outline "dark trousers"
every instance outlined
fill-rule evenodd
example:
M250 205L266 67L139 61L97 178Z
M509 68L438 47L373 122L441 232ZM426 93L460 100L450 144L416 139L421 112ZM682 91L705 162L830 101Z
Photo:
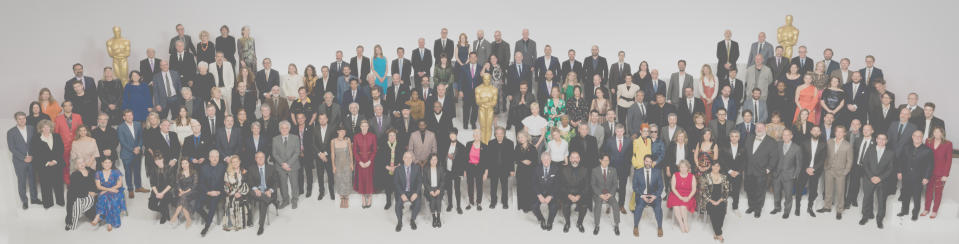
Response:
M621 107L617 105L616 107L616 111L617 123L621 123L625 125L628 112L628 108ZM629 135L627 131L626 137L629 137Z
M299 161L303 167L301 167L297 174L297 188L300 195L306 193L308 194L312 192L314 177L313 173L314 169L312 168L307 168L306 165L312 165L312 157L300 157ZM304 192L304 184L306 189Z
M447 198L448 205L450 208L452 207L454 194L455 192L455 199L456 207L459 209L461 205L461 176L453 174L449 174L446 180L447 180L445 190Z
M124 166L124 174L126 182L125 187L129 190L133 190L142 187L141 182L141 158L138 154L131 158L126 158L122 159Z
M32 163L14 163L14 167L17 179L17 183L19 196L22 203L28 203L27 192L28 185L30 189L30 200L39 199L38 194L37 183L34 176L35 176Z
M327 186L330 194L330 196L334 196L334 183L333 166L331 162L323 162L320 160L316 160L316 170L318 186L320 196L325 195L326 189L323 184L324 182L324 178L326 177Z
M65 204L64 199L64 183L62 175L63 167L59 165L49 167L45 166L41 167L39 179L40 181L41 193L43 205L46 208L53 207L55 198L56 204L62 206Z
M276 205L277 196L275 191L268 197L264 192L258 197L253 193L249 194L258 205L258 216L259 214L258 222L261 229L264 225L269 205L272 204Z
M222 194L215 197L210 196L205 193L200 193L198 198L196 202L196 211L200 214L204 221L205 226L209 226L212 222L214 216L217 212L218 207L220 201L223 196Z
M566 224L571 224L570 220L572 209L572 205L576 205L575 209L578 214L577 225L582 225L585 216L587 212L588 202L587 198L582 195L578 195L581 197L580 201L575 203L569 200L568 197L564 197L562 203L562 208L564 219L565 217Z
M845 201L844 205L848 206L853 203L858 203L858 194L859 196L862 174L862 167L858 165L853 165L852 168L847 176L847 184Z
M617 192L618 197L616 197L618 201L618 205L622 208L626 207L625 201L628 197L626 194L626 185L629 181L628 179L630 170L621 170L617 169L617 174L619 178L619 184Z
M863 179L863 193L862 212L863 218L871 218L876 217L878 222L883 220L886 210L887 193L884 184L887 182L881 182L878 184L874 184L867 179ZM875 199L878 211L873 212L874 204L874 199Z
M733 209L738 209L740 197L740 193L742 188L744 174L741 174L736 177L729 176L731 189L730 190L729 195L732 199L732 203ZM725 205L725 201L723 204Z
M745 179L745 184L744 188L746 191L749 208L755 211L759 211L763 209L767 188L768 190L767 182L768 174L761 174L759 175L747 175Z
M725 201L720 203L721 204L715 206L711 204L707 201L706 209L710 219L714 233L714 235L722 235L722 228L727 210L727 204Z
M472 97L476 95L470 95L468 94L464 96L462 107L463 105L462 114L462 121L464 129L471 125L475 128L475 125L478 119L478 105L477 105L474 97Z
M907 213L911 202L913 206L912 213L913 216L918 216L920 210L921 202L921 198L923 190L923 186L921 183L921 179L917 177L912 179L907 179L904 177L902 182L902 186L901 197L902 198L901 213Z
M167 104L159 104L157 105L162 105L162 110L158 113L160 117L161 120L166 119L169 114L171 110L171 108L175 108L177 105L179 98L180 97L175 96L173 97L167 97ZM179 96L180 91L176 91L176 92Z
M441 189L440 188L440 193L436 196L435 197L430 194L429 190L424 191L423 195L427 200L428 205L431 212L437 213L441 212L442 206L442 201L444 193L445 192Z
M477 165L468 164L467 169L467 180L468 198L471 206L473 204L478 204L482 202L483 192L483 176L484 170Z
M508 185L509 177L509 173L503 173L499 172L494 175L492 172L490 175L490 203L491 207L496 205L498 199L497 194L497 189L501 188L502 191L500 195L502 206L508 206L509 184Z
M526 117L530 115L531 113L530 109L528 105L513 105L509 110L507 121L507 126L515 126L517 131L521 131L524 127L521 121ZM529 102L531 101L526 101Z
M420 206L422 198L422 194L416 198L416 199L412 201L410 206L411 212L410 221L414 223L421 206ZM403 193L397 193L395 201L396 199L395 211L397 218L397 222L402 222L404 203L402 200L401 195L399 195ZM410 192L405 194L408 200L412 196L412 192Z
M148 201L148 209L161 213L161 220L170 220L169 206L171 201L172 191L163 198L164 199L159 199L154 196L156 195L151 193L151 195Z
M795 205L797 210L802 208L801 201L804 188L808 195L808 204L807 208L812 208L817 197L818 197L819 181L821 173L817 172L813 175L808 175L803 168L797 178L795 185Z
M538 199L531 207L532 211L536 217L540 221L547 221L547 225L552 225L555 219L559 206L558 202L559 200L554 197L547 205L548 211L548 217L544 218L540 208L542 204Z

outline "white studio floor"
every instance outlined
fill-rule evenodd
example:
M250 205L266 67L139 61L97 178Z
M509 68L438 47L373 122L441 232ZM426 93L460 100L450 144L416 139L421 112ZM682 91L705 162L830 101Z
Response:
M423 240L450 241L457 243L488 243L492 241L536 241L542 243L578 243L585 242L626 243L650 240L665 243L712 243L712 230L708 218L697 216L692 218L690 233L683 234L675 224L671 210L664 209L664 238L656 238L656 224L651 209L647 209L640 224L640 238L632 237L632 214L621 215L620 236L615 236L611 229L612 215L603 215L600 235L592 236L593 217L591 212L585 218L586 233L579 233L575 227L576 212L571 216L574 223L570 233L562 233L563 219L560 211L551 233L541 230L534 216L516 210L515 189L511 186L510 209L488 209L489 191L484 194L483 211L469 210L460 215L453 212L442 212L443 228L433 229L425 203L417 221L419 229L414 231L409 228L408 220L404 220L404 230L399 233L393 232L396 221L394 210L383 210L384 198L382 194L374 195L373 208L361 209L359 195L352 195L350 209L340 209L338 200L317 201L315 193L310 199L301 198L298 210L287 208L280 211L279 216L272 216L263 236L256 236L256 226L237 232L224 232L220 226L213 226L206 238L199 237L202 226L198 216L191 227L186 229L182 222L175 225L158 223L159 215L147 209L147 195L141 193L134 199L128 199L129 216L123 217L121 227L109 233L104 226L94 228L83 218L78 230L67 232L63 231L65 211L63 207L54 207L46 211L39 205L31 205L28 210L21 210L16 195L15 179L10 164L0 164L6 179L0 188L0 195L9 196L0 203L0 243L62 243L83 240L111 243L134 240L140 243L184 243L194 241L213 241L217 243L262 243L337 242L382 243L403 238L411 243ZM743 213L746 202L745 192L741 195L740 210L727 213L724 229L725 240L735 243L833 243L838 240L855 241L859 243L959 243L959 232L955 232L955 226L959 226L959 185L951 183L946 186L946 191L938 219L931 220L923 216L916 222L895 216L901 206L894 195L889 197L884 230L877 229L873 219L865 227L857 224L861 216L859 207L846 210L843 220L837 221L832 213L819 214L816 218L809 217L803 209L802 216L782 220L780 215L767 214L772 210L772 194L768 194L762 218L757 219ZM12 119L0 120L0 127L7 128L13 125ZM471 133L460 132L460 141L470 141ZM8 150L0 150L0 158L9 158ZM463 185L463 203L466 203L465 181ZM821 195L814 208L818 209L822 204ZM498 123L505 124L505 116L499 116ZM457 117L453 125L459 128L461 123ZM406 210L405 219L410 215Z

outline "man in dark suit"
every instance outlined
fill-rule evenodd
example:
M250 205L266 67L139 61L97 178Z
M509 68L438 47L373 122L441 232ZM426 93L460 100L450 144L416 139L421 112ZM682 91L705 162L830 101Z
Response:
M563 229L564 233L569 231L571 224L570 218L572 205L576 204L576 209L578 216L576 224L578 230L582 233L586 230L582 224L590 202L583 198L588 196L589 186L589 168L581 163L580 153L574 151L569 153L568 159L569 163L559 169L560 182L559 186L561 194L558 200L561 202L563 215L566 220Z
M165 160L169 162L169 167L178 166L179 159L177 160L181 154L181 145L179 138L175 132L170 131L170 120L161 120L159 127L159 136L152 141L147 143L147 147L152 153L154 155L160 154ZM153 164L147 167L157 167ZM150 178L155 182L156 178L152 177Z
M356 55L350 59L349 66L354 75L357 75L358 78L365 79L371 71L371 62L369 58L363 55L364 48L361 44L356 47Z
M279 82L280 76L278 71L272 69L272 62L270 58L264 58L262 62L263 66L263 70L257 71L255 78L256 89L261 93L258 95L260 100L263 100L267 94L271 92L273 86L279 86Z
M847 97L845 101L846 105L845 111L843 117L845 118L840 118L841 123L852 121L852 119L860 119L861 121L865 121L867 112L869 110L867 93L868 85L863 82L860 72L852 72L850 82L843 85L843 89Z
M250 126L249 135L244 136L241 148L241 156L243 160L244 166L251 166L255 160L255 154L258 152L263 152L268 157L271 153L270 148L271 150L272 135L265 133L263 126L260 122L254 121Z
M789 58L783 56L783 46L777 46L775 50L775 56L766 61L765 65L769 66L772 72L774 80L782 80L785 73L788 72L788 68L790 64Z
M180 74L180 78L187 81L192 81L197 71L197 64L193 53L187 52L185 51L184 42L177 41L175 45L175 52L171 54L169 59L169 63L172 67L172 69L176 71Z
M506 82L506 91L500 93L501 96L500 103L505 103L507 96L510 96L509 99L513 96L519 95L518 91L519 89L519 84L524 83L532 86L532 74L533 64L528 64L523 62L524 58L522 52L516 51L514 55L515 62L509 66L508 76Z
M425 47L425 40L422 38L418 38L418 48L413 51L412 58L412 62L414 74L413 80L420 81L424 77L430 77L431 72L431 68L433 64L433 58L430 50Z
M448 38L448 32L447 28L441 28L441 38L434 40L433 51L434 51L433 56L434 60L438 63L443 54L447 54L445 56L451 59L453 58L455 48L454 41Z
M247 169L248 174L247 183L253 192L249 195L258 205L259 219L259 228L257 234L260 235L263 233L265 224L266 216L270 204L277 204L276 192L280 184L277 169L272 165L266 163L266 153L262 152L255 152L255 158L256 165Z
M619 185L617 189L619 211L624 214L626 213L624 206L626 195L625 189L627 180L630 174L632 151L632 140L625 135L625 127L621 124L616 124L613 135L608 138L604 144L604 153L609 156L610 164L611 167L616 169Z
M76 97L76 93L73 88L73 83L82 83L85 93L92 95L92 97L97 97L97 93L96 84L93 78L88 76L85 76L83 72L84 68L82 64L77 63L72 66L74 77L69 80L65 82L64 91L64 101L69 100L74 97Z
M652 207L656 218L658 228L657 232L659 237L663 237L662 220L662 193L664 189L664 179L662 169L654 167L653 155L646 155L644 158L644 168L636 170L633 179L633 191L636 195L636 207L634 211L634 225L633 232L634 236L639 236L639 231L638 224L642 217L645 207Z
M909 122L910 111L904 109L899 111L899 120L891 122L885 134L888 136L888 144L896 151L897 155L911 142L910 137L917 128L915 125Z
M218 130L224 126L223 117L220 117L216 112L216 108L213 104L208 104L205 109L205 116L200 121L202 129L201 134L205 135L209 135L211 138L215 138L215 134L219 131Z
M530 206L539 223L541 228L548 231L552 230L552 224L558 209L560 207L559 200L553 198L561 197L559 193L560 191L557 186L559 185L558 173L561 166L555 166L551 165L551 161L548 151L540 154L541 165L535 168L535 179L533 188L537 198L534 205ZM548 219L544 217L540 209L541 205L548 205Z
M910 203L913 205L911 220L916 221L919 216L921 198L924 186L928 184L932 176L934 158L932 149L924 144L922 131L914 131L911 135L911 143L904 148L899 155L897 162L897 178L901 180L902 189L901 187L900 197L902 200L901 211L896 215L902 217L908 214Z
M934 116L936 105L931 102L927 102L924 106L924 120L918 124L919 128L918 129L923 132L923 141L929 138L933 138L932 130L936 128L941 128L945 132L945 125L943 120L939 118Z
M36 204L40 204L41 202L38 196L37 185L34 174L33 164L31 164L33 158L29 153L31 142L36 139L35 134L36 132L33 126L27 125L26 113L18 112L15 115L16 125L7 131L7 144L11 154L13 164L17 179L18 192L22 205L22 209L26 210L28 207L27 188L29 185L30 191L30 202Z
M545 76L546 71L553 71L553 75L560 74L560 67L561 65L557 57L551 55L552 53L552 49L550 45L546 45L544 48L544 56L537 58L535 66L535 73L537 80L542 80Z
M602 84L604 87L608 87L607 83L609 70L605 57L599 56L599 49L598 45L593 45L591 48L591 56L586 57L582 63L583 67L583 74L581 74L582 79L590 78L598 74L603 80Z
M535 41L529 38L529 29L524 28L522 31L522 37L514 43L514 50L523 54L523 63L530 66L531 69L533 67L537 57L536 45Z
M727 79L721 80L719 82L719 86L720 88L728 86L730 87L730 96L735 103L735 104L740 105L744 102L747 97L747 90L744 85L743 81L737 78L738 71L737 69L733 69L728 71L728 75ZM731 119L735 120L737 117L730 116ZM737 114L735 110L731 115Z
M397 224L395 230L398 232L402 230L403 210L405 203L409 202L411 211L410 220L410 225L411 229L416 230L417 228L415 220L420 208L421 200L421 169L418 164L413 164L414 156L412 152L406 152L403 156L403 165L396 168L394 175L395 194L396 198L395 212L397 217Z
M876 82L883 81L884 79L883 74L881 69L874 67L875 59L873 55L866 55L865 61L866 67L859 70L860 74L864 77L864 79L868 84L872 84Z
M155 57L155 50L152 48L148 48L146 52L148 57L140 61L139 71L141 74L141 82L145 82L147 84L151 83L155 73L159 72L160 68L160 62L161 60ZM117 74L118 76L123 77L129 74Z
M400 112L399 107L406 102L409 98L410 88L402 79L400 76L403 74L394 73L392 79L392 85L388 87L387 92L385 95L384 108L384 113L391 115L395 118L399 118Z
M747 151L747 161L745 183L745 189L747 193L748 201L749 206L745 213L748 214L753 213L757 219L761 214L768 188L767 181L770 176L770 172L774 169L782 151L781 147L771 138L766 136L766 129L764 124L756 124L756 134L747 138L745 146Z
M153 102L155 111L159 111L160 118L166 118L171 108L176 107L176 104L179 99L177 95L181 88L181 80L178 72L170 69L170 64L164 60L159 63L161 63L161 67L160 72L154 75L153 96Z
M215 135L216 141L216 147L222 157L226 157L238 154L243 141L241 129L234 127L234 119L232 115L226 115L223 120L223 128L218 128Z
M876 218L878 228L882 229L886 210L886 203L888 195L894 191L890 186L894 187L896 183L893 173L897 171L894 163L896 160L896 154L894 149L887 146L887 136L879 133L876 137L876 145L869 148L867 152L863 154L864 160L860 161L863 169L863 195L862 218L859 222L860 225L865 225L869 219ZM878 208L874 215L873 208L877 205ZM879 202L874 205L874 199Z
M743 174L746 167L747 153L753 148L746 148L742 142L743 134L739 130L735 130L729 133L729 140L719 143L720 146L721 172L729 176L730 184L730 190L729 195L732 199L732 210L738 209L739 203L739 196L742 188L743 180ZM744 137L750 137L751 133Z
M176 25L177 36L171 38L169 45L169 54L172 55L177 52L175 47L177 42L183 42L186 47L186 52L193 54L197 53L193 44L192 39L190 35L185 34L185 27L181 24Z
M735 131L738 131L740 134L740 139L741 137L740 143L745 143L745 139L755 134L756 124L753 119L753 114L752 110L744 109L742 112L743 122L736 125Z
M910 114L909 122L918 127L917 129L921 130L925 127L923 125L926 119L924 110L922 105L918 101L919 97L917 93L912 92L907 95L907 103L899 105L899 110L909 110Z
M578 152L581 164L587 168L592 169L598 165L599 154L598 149L595 145L598 143L596 137L589 135L589 127L588 123L584 122L575 127L576 128L575 136L570 139L568 146L569 152Z
M319 186L318 200L322 200L326 194L327 187L323 186L325 176L326 180L331 200L335 200L333 166L331 159L331 141L336 134L336 127L330 124L330 118L325 114L318 114L317 122L314 126L312 136L312 151L317 154L316 167L317 179Z
M630 64L624 61L625 57L625 51L618 51L618 61L610 65L609 72L609 79L611 87L615 87L625 82L625 76L632 74ZM667 87L663 87L664 92Z
M561 85L562 83L556 80L556 78L551 70L547 70L545 74L543 81L539 83L537 94L537 99L541 107L545 105L548 99L552 98L552 87L560 87L562 90Z
M724 31L724 40L717 43L717 51L716 55L718 62L716 70L716 76L721 80L726 79L728 74L728 70L737 68L736 66L739 56L739 44L731 39L732 32L728 29Z
M509 182L508 180L511 173L514 173L514 165L511 161L515 160L514 153L514 143L505 137L505 129L501 127L497 127L495 131L495 140L489 140L481 155L481 160L483 160L487 170L490 184L490 202L489 209L495 209L498 200L502 201L503 209L508 209ZM502 196L497 196L498 188L502 188L500 194Z
M678 121L680 121L680 125L685 128L692 128L693 124L693 115L696 113L704 113L706 108L704 102L700 99L694 98L693 92L693 88L684 88L684 98L680 100L678 107Z
M409 84L413 68L412 62L409 59L405 58L405 49L401 47L396 49L397 58L392 61L390 68L392 74L398 74L398 77L394 75L393 80L394 80L393 84ZM398 82L395 80L399 80Z
M432 92L430 97L425 98L426 102L425 105L426 111L433 111L432 107L436 105L435 103L439 101L439 105L444 112L449 112L451 116L455 116L455 102L453 95L448 95L450 93L449 85L444 83L436 84L436 89Z
M656 94L666 95L667 87L665 81L659 79L658 76L659 74L657 69L652 69L650 72L651 79L647 81L641 81L640 87L646 93L646 102L653 102L656 98ZM616 67L615 63L613 66Z
M874 127L870 124L862 125L862 135L852 142L853 152L853 162L852 167L847 177L847 186L844 207L845 209L849 209L850 205L854 206L858 206L858 198L861 187L860 186L863 180L869 180L864 178L864 165L866 157L866 152L876 144L876 137L874 134Z
M897 119L899 112L892 104L893 100L891 93L885 92L887 93L871 93L869 96L871 101L873 97L880 96L881 105L877 105L869 111L868 124L871 124L880 133L886 132L890 125ZM882 83L877 83L877 86L882 86ZM869 106L873 107L873 105Z
M432 109L428 112L424 119L427 123L428 127L435 132L438 145L442 145L444 143L449 143L448 140L449 131L453 128L452 122L455 112L444 109L442 105L438 102L433 102ZM442 135L448 135L446 136L440 136Z
M793 134L791 130L785 130L782 134L782 141L774 151L779 155L778 160L772 161L772 165L771 169L774 195L775 208L770 214L774 215L782 211L783 213L783 219L787 219L792 205L792 198L795 182L801 168L803 168L803 158L801 146L793 142ZM784 206L780 205L785 200ZM794 193L801 194L801 191Z
M806 46L800 46L798 49L798 56L792 58L789 64L796 64L799 68L799 74L805 74L814 70L815 64L811 57L807 57L807 50ZM784 71L788 73L788 68Z
M824 59L822 62L824 63L826 67L825 74L832 74L834 70L839 70L840 66L838 62L832 60L834 54L832 49L830 48L826 48L823 53Z
M392 116L385 114L384 111L383 105L378 104L374 105L373 112L370 116L370 126L369 130L376 134L377 138L385 138L387 130L391 129L392 121Z
M795 212L796 216L799 216L801 205L802 194L804 190L808 195L808 202L807 213L814 218L816 213L812 210L813 204L818 196L819 186L819 180L823 173L827 155L827 142L829 139L822 135L822 131L821 127L811 127L809 138L801 138L800 143L802 155L802 162L795 187L795 203L796 207Z
M352 65L348 62L343 60L343 53L341 50L337 50L335 56L335 61L331 62L329 66L330 72L330 80L335 84L339 77L343 75L342 71L344 67L349 67ZM326 91L332 91L327 89ZM335 89L331 90L335 92Z
M272 115L272 109L269 104L262 104L260 107L261 114L261 118L257 119L256 121L261 123L262 127L262 132L266 137L266 139L272 141L273 136L277 135L279 133L278 128L280 119ZM271 156L273 154L267 154L267 157Z
M565 79L570 72L575 72L581 81L584 74L583 69L583 64L575 59L576 54L575 50L571 49L568 52L569 59L563 62L560 68L558 79L565 81Z
M360 131L360 122L366 118L363 114L359 113L359 107L360 107L358 103L350 103L347 108L348 114L344 115L340 127L345 129L348 136L354 135Z
M480 76L481 69L477 62L477 53L470 53L469 63L463 66L459 82L460 82L460 88L459 97L462 102L463 106L462 112L463 118L462 117L463 128L466 129L471 125L475 128L478 112L478 108L476 102L474 89L482 83Z

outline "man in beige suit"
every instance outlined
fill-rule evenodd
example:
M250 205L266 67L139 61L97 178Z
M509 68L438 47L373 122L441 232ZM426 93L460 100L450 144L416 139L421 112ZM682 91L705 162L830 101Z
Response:
M409 138L408 150L414 154L415 162L422 162L428 160L430 155L437 152L437 143L433 132L428 130L427 129L427 124L425 120L420 120L418 123L418 130L412 133Z
M845 200L845 189L844 185L846 176L850 171L852 167L853 155L853 150L851 144L844 139L846 134L846 127L839 125L835 127L836 138L828 140L825 167L825 181L824 204L822 209L816 211L820 213L830 212L833 206L836 206L837 213L836 218L841 219L843 207Z
M840 62L840 68L836 70L834 70L830 73L830 77L835 77L840 79L841 83L841 84L845 84L849 82L852 78L852 75L854 71L849 70L850 60L847 58L843 58Z

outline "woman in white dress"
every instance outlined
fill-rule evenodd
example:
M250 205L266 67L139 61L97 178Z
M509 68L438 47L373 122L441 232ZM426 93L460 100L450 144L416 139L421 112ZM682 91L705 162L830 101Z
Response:
M191 122L199 122L196 120L191 118L185 107L180 107L178 110L176 117L175 115L172 131L176 133L181 144L187 136L192 135Z
M288 67L288 74L281 77L280 85L281 89L281 94L288 99L288 105L290 105L297 99L298 93L298 88L303 85L303 78L298 74L298 70L295 64L291 63Z

